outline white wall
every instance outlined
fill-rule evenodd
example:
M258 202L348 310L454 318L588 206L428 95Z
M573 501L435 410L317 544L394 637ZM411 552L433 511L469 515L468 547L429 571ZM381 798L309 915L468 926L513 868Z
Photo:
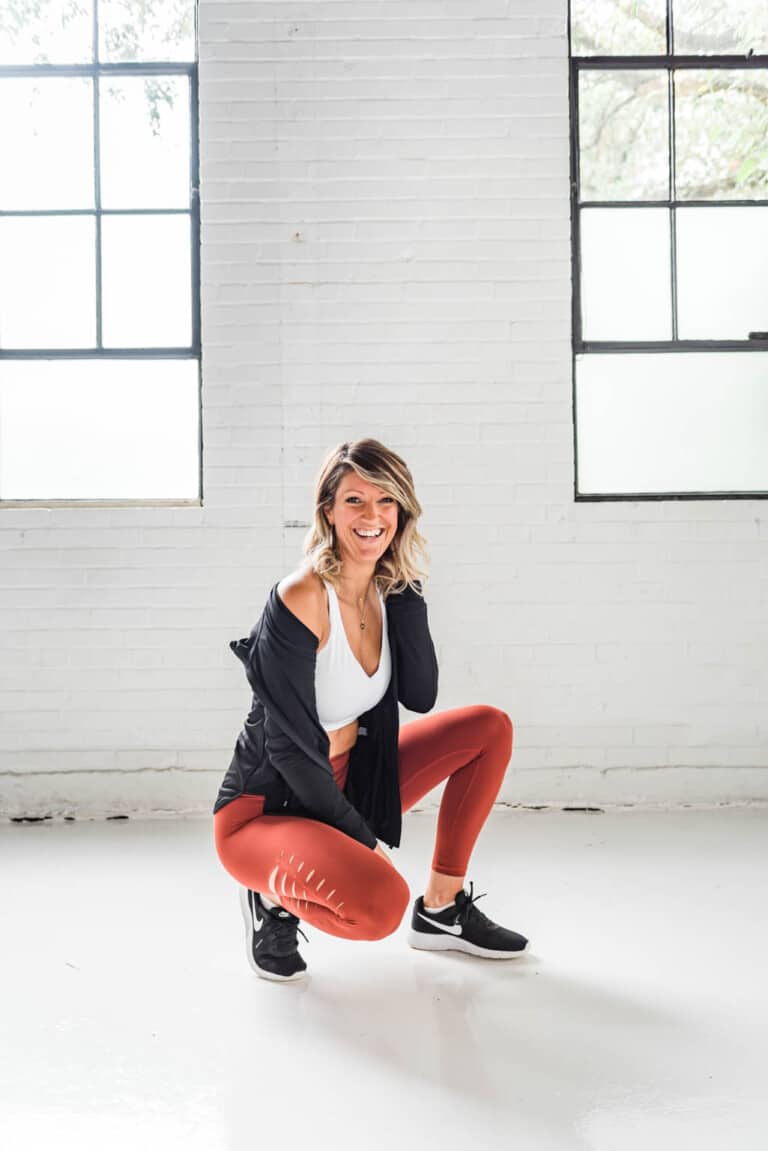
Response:
M8 815L209 809L250 699L244 676L226 643L250 630L271 584L295 564L305 529L285 524L307 520L312 479L323 452L342 438L374 434L406 455L416 476L433 563L428 595L443 674L439 708L486 701L508 709L516 725L515 752L500 798L511 802L684 802L768 798L765 505L758 501L573 503L566 0L478 0L472 5L421 0L226 3L202 0L200 62L203 246L204 506L200 508L2 508L0 808Z

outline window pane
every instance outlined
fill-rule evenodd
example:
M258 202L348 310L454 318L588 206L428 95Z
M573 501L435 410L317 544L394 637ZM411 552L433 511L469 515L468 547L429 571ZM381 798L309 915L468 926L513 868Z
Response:
M673 0L674 48L676 54L747 54L751 49L754 54L768 53L768 17L766 11L766 0Z
M670 244L668 210L660 208L614 208L581 210L581 271L583 338L587 340L646 340L671 338Z
M94 205L93 136L93 105L91 80L83 78L27 78L3 77L0 81L0 208L22 210L88 208Z
M198 370L197 361L3 361L0 365L0 499L183 499L199 497L198 396Z
M104 217L102 225L103 338L106 347L188 347L191 342L191 261L190 218L187 214L178 216L128 216Z
M768 492L768 353L677 353L634 355L596 355L576 357L576 405L579 494L612 494L678 492Z
M185 77L159 77L107 78L100 81L100 136L102 205L107 208L145 208L190 207L190 165L189 84Z
M668 75L661 71L622 70L605 72L581 71L579 77L579 118L580 196L581 200L612 200L669 199Z
M634 0L628 5L625 0L571 0L571 38L573 55L617 55L665 54L666 49L666 0Z
M0 65L14 65L44 63L59 64L89 62L92 57L92 0L41 0L33 4L25 0L0 0Z
M154 5L148 5L145 0L99 0L99 57L105 61L193 61L195 57L195 0L163 0Z
M677 192L679 198L698 199L748 199L768 197L768 73L754 69L729 70L714 69L707 71L681 71L675 75Z
M95 227L93 217L0 217L0 346L7 348L49 348L92 347L95 343Z
M678 208L677 215L678 285L678 325L680 339L747 339L750 331L768 331L768 208L755 207Z

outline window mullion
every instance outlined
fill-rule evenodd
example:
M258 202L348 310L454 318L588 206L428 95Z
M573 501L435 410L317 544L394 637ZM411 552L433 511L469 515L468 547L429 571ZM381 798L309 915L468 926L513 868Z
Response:
M198 75L196 69L189 73L188 93L190 109L190 230L191 252L191 284L192 298L190 302L192 310L192 323L191 327L193 348L198 349L201 343L200 288L201 273L200 264L200 241L199 146L198 126L199 122L198 106L199 102Z
M102 246L101 225L102 221L101 206L100 153L100 95L99 78L97 74L93 79L94 89L94 192L95 214L95 263L96 285L96 345L98 349L103 349L102 328Z
M671 282L672 338L675 342L678 338L677 262L676 211L676 147L675 124L675 72L671 65L668 69L669 160L670 228L670 272Z
M95 214L95 266L96 288L95 294L96 312L96 349L103 349L102 328L102 265L101 242L101 193L100 164L100 86L99 71L98 8L99 0L93 0L92 19L92 59L96 69L93 78L93 106L94 110L93 125L94 196Z
M571 114L572 118L571 165L571 213L572 243L572 315L573 335L577 344L581 343L583 337L582 328L581 286L581 220L579 166L580 147L579 128L579 70L571 68Z

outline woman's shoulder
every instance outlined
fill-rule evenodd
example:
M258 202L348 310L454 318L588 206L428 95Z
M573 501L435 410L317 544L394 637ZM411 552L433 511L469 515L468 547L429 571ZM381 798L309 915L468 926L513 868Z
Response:
M311 568L301 567L282 579L277 585L277 595L290 612L294 615L321 641L326 630L328 615L328 605L327 592L322 580Z

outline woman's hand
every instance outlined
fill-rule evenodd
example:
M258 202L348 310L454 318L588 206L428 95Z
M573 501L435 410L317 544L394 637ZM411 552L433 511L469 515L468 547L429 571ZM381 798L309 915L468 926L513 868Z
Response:
M390 865L394 866L393 862L390 856L384 849L381 843L377 841L375 852L379 854L390 863Z

